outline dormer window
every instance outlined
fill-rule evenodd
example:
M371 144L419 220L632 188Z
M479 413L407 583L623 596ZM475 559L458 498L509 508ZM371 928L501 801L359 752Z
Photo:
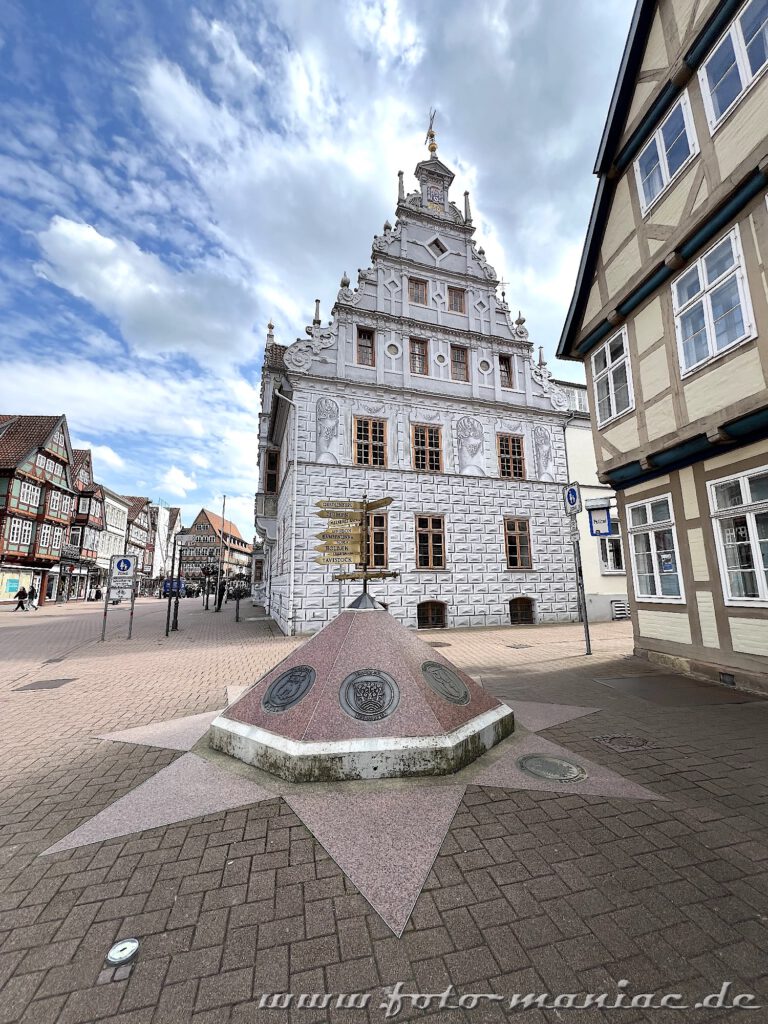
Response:
M408 286L409 302L414 304L427 305L427 282L421 279L409 278Z
M447 248L438 237L429 243L429 248L438 259L447 252Z
M372 330L361 328L357 328L357 343L356 360L357 364L371 367L375 366L375 336Z

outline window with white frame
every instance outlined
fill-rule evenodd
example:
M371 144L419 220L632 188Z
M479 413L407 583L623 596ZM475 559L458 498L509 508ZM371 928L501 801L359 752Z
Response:
M683 602L683 593L671 495L667 494L627 506L628 533L636 595L638 600Z
M41 525L38 541L38 548L47 548L50 544L52 529L51 524L45 523Z
M30 543L31 541L33 530L33 522L30 520L23 520L21 524L20 544L26 545Z
M49 503L49 511L58 513L62 496L60 492L55 490L50 492Z
M46 471L50 473L55 473L56 464L53 459L47 458L45 464Z
M592 357L592 370L598 425L603 424L634 408L634 399L628 350L626 329L622 328L619 332L599 347Z
M757 605L768 605L768 465L733 477L711 482L708 486L722 584L726 604Z
M46 457L42 453L38 453L36 457L36 467L44 469L46 462Z
M81 497L79 500L78 512L82 513L86 513L89 511L90 503L90 499Z
M750 299L746 280L738 227L734 228L673 282L672 291L675 326L682 374L691 371L735 345L755 335Z
M617 574L625 575L625 569L621 538L620 524L617 518L611 516L611 534L607 537L598 538L601 568L601 575Z
M747 90L768 67L768 0L750 0L740 11L699 71L701 89L710 129L714 129Z
M641 152L634 165L642 213L645 214L689 161L698 151L698 147L687 97L684 93Z
M22 481L20 489L20 502L29 505L37 506L40 498L40 487L32 484L26 481Z
M62 515L66 516L70 514L72 500L70 496L66 495L62 495L61 509Z
M21 536L22 520L14 518L10 520L9 541L10 544L19 544Z
M60 548L62 543L63 535L63 531L62 527L54 527L53 532L53 541L52 546L54 550Z

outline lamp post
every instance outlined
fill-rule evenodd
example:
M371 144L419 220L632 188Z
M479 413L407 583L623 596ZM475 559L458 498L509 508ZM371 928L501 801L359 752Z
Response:
M292 484L292 516L290 570L289 595L289 605L290 635L295 635L295 612L294 605L295 583L295 558L296 524L298 453L298 406L293 400L288 398L277 390L276 396L292 406L294 411L293 477Z
M173 585L173 576L176 557L176 545L177 535L174 535L173 546L170 580L170 584L168 592L168 600L165 635L168 636L171 616L171 608Z
M221 603L219 599L219 590L223 568L222 564L224 548L224 534L226 521L225 517L226 501L226 495L223 495L221 536L218 561L215 594L215 606L214 610L218 613L221 609Z

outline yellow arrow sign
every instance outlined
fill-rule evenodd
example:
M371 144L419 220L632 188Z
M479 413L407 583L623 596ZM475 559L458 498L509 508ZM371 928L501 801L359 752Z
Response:
M324 509L364 509L365 503L361 501L355 501L346 499L334 500L326 499L315 502L316 507Z
M393 501L393 497L388 497L367 503L367 511L372 511L389 506Z
M362 512L357 510L351 509L347 510L343 509L320 509L312 514L318 517L341 522L349 521L358 522L362 521Z
M361 543L362 531L358 528L351 528L349 529L340 529L326 530L316 535L316 539L321 540L335 541L343 542L348 541Z
M335 555L328 553L323 553L315 556L314 561L319 564L335 565L350 564L355 564L357 560L354 556L342 555Z

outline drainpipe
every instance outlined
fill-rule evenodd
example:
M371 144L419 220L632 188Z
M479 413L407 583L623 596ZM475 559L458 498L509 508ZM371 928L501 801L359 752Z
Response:
M295 637L296 633L294 597L295 593L295 562L296 524L298 457L298 408L295 402L287 397L278 390L276 394L278 398L283 400L293 407L294 415L293 473L292 490L292 516L291 539L289 596L289 607L290 635Z

